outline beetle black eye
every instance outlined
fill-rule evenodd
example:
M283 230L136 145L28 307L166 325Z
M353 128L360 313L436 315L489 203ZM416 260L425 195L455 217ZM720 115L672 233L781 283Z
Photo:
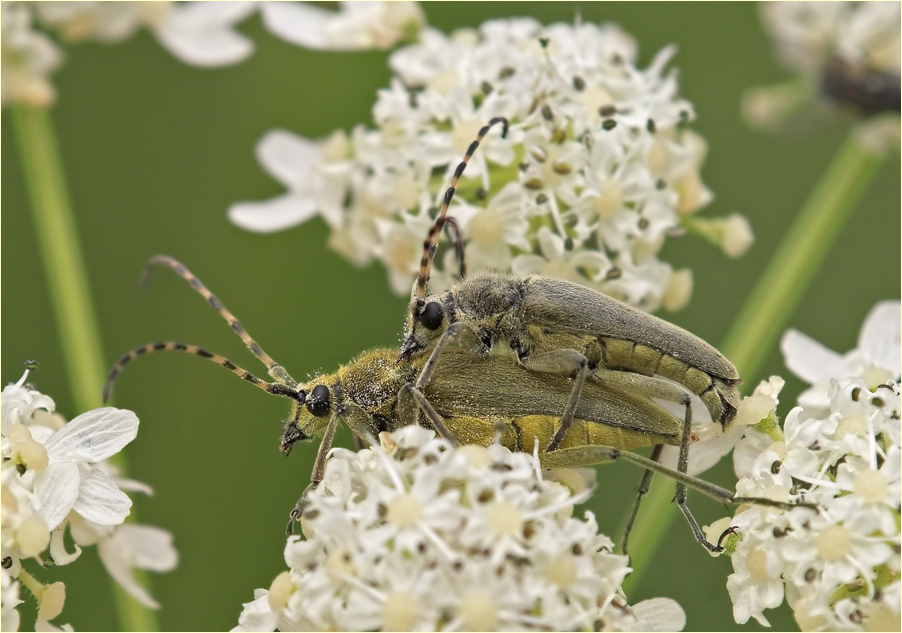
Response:
M317 417L323 417L329 414L330 410L330 393L329 388L323 385L317 385L311 392L306 401L306 406L310 413Z
M443 319L443 308L436 302L429 302L423 309L418 318L419 322L425 327L430 330L435 330L439 328Z

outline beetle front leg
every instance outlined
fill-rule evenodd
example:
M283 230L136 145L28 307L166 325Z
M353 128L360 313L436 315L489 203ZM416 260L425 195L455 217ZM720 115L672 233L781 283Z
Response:
M295 521L299 520L305 508L307 495L315 489L323 479L328 453L332 446L339 418L337 412L331 416L322 440L319 446L311 475L311 483L306 487L289 516L289 521L286 528L286 533L290 536L293 532L293 528Z
M337 406L327 425L323 438L319 446L311 475L311 483L306 487L291 513L286 531L289 536L293 533L294 522L300 519L307 504L307 497L323 480L329 452L333 444L338 422L342 421L352 432L356 438L366 439L374 437L374 430L372 421L367 413L356 404L346 401Z

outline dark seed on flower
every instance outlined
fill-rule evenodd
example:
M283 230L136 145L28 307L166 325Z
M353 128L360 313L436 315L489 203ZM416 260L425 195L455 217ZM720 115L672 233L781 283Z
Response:
M814 582L817 578L817 571L812 568L806 571L804 577L805 581L809 583Z
M547 47L550 41L549 38L545 37L540 37L538 41L543 48Z
M518 166L520 170L525 172L529 167L529 164L525 162L521 162Z
M642 217L638 221L638 228L642 230L647 229L650 224L650 223L647 218Z
M647 125L646 126L647 130L651 133L655 133L656 129L656 127L655 122L650 117L647 121Z
M494 493L490 490L484 490L477 495L477 500L481 503L486 503L490 501L494 498Z
M11 557L7 556L2 559L2 568L7 569L11 568L13 562Z
M604 117L610 117L617 113L616 107L612 104L607 105L599 107L599 114Z
M861 388L860 387L856 387L852 390L851 394L852 400L858 402L861 390Z
M480 86L482 91L485 95L487 95L491 93L493 89L493 86L487 81L483 81Z
M541 110L542 116L548 121L554 121L554 115L552 110L549 105L544 105Z
M517 69L510 67L504 67L499 73L499 77L503 79L508 78L514 75Z
M573 243L573 239L569 236L567 236L564 241L564 247L565 251L570 251L572 250L574 245Z
M537 196L535 201L537 205L543 205L547 203L548 201L548 197L546 194L542 193Z
M24 362L25 369L29 371L33 371L37 370L38 366L38 361L31 359L29 359Z
M606 275L606 279L611 280L615 279L619 279L622 275L622 270L617 267L613 267L607 271Z
M770 471L774 474L778 474L780 471L781 467L781 463L779 460L772 463Z
M574 543L572 547L571 548L571 553L576 556L582 555L583 551L582 546L578 543Z
M575 76L573 79L573 84L574 88L578 91L582 91L585 89L586 85L585 81L579 76Z
M667 184L665 180L659 178L656 182L656 187L658 190L662 190L666 188Z
M491 465L491 469L495 471L505 472L510 471L513 469L510 465L500 462L496 462Z
M524 186L528 189L536 190L544 188L544 184L542 180L538 178L532 178L524 183Z
M871 404L877 407L882 407L885 405L885 401L881 398L877 397L871 399Z
M563 175L569 174L572 170L572 167L568 164L564 162L557 162L557 161L553 163L552 168L554 172Z
M475 196L477 200L485 200L487 197L488 193L486 189L482 187L478 187L475 193Z
M602 123L602 127L604 130L609 131L615 128L617 123L615 119L605 119Z
M566 131L560 128L556 128L552 133L552 141L557 144L563 144L567 137Z

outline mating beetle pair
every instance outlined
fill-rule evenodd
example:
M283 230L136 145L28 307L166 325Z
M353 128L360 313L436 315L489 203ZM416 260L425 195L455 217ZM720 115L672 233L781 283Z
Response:
M426 240L420 274L412 292L407 336L401 350L378 349L365 353L333 374L316 376L306 384L298 384L283 367L266 354L222 303L184 266L172 258L157 255L148 265L166 264L190 283L229 323L251 352L266 365L273 382L263 381L223 357L188 344L158 343L139 347L124 355L110 371L104 396L125 364L144 353L160 350L180 351L208 358L269 393L294 400L281 437L281 451L287 454L295 443L323 433L311 479L311 487L320 483L339 420L345 423L360 440L371 441L379 433L410 424L429 426L451 442L490 444L500 432L500 442L512 450L533 451L536 445L544 467L572 467L626 459L647 469L639 493L646 491L653 470L677 480L677 501L700 543L712 551L720 551L720 543L708 543L686 505L686 485L724 502L785 506L792 505L765 499L736 498L729 491L686 474L691 420L690 392L700 396L714 419L727 429L736 415L738 372L716 349L684 330L582 286L543 276L520 278L500 273L484 273L463 279L457 287L437 297L427 297L426 287L438 236L451 219L446 213L468 160L493 125L501 123L505 134L508 122L498 117L482 128L454 174L437 219ZM664 444L681 446L678 470L667 468L656 461ZM653 402L652 396L685 405L682 421ZM629 452L630 448L657 446L650 460ZM290 515L289 530L304 508L304 495Z

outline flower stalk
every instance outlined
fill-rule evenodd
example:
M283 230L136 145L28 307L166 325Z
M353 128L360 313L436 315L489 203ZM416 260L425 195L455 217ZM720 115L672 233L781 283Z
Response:
M757 373L782 332L808 285L882 162L881 156L865 151L852 130L804 205L734 323L720 349L735 365L747 384L754 384L758 381ZM676 513L667 510L673 496L672 483L658 478L653 483L631 535L633 572L623 584L627 594L639 584L656 549Z
M30 198L38 243L47 278L72 394L76 410L85 411L102 406L101 391L105 376L103 354L97 321L90 298L90 290L74 219L65 184L64 174L51 121L47 110L14 105L11 109L28 192ZM121 626L128 631L150 631L158 628L155 614L129 596L114 582L113 591ZM126 464L121 454L111 460L126 477ZM140 581L146 586L148 578L138 569ZM130 521L136 520L133 508Z

